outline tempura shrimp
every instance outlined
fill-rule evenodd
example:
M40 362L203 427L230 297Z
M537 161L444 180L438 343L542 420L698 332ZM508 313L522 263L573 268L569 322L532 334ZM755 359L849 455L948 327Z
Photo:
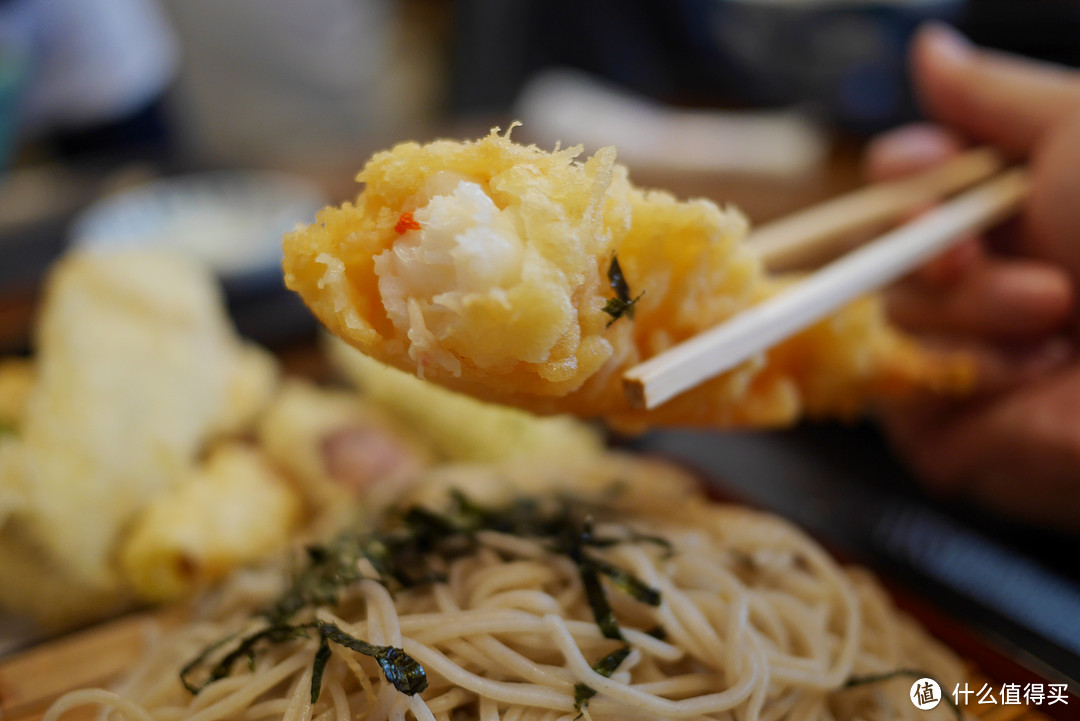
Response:
M879 297L865 297L765 353L651 411L633 410L624 396L620 375L627 369L778 291L791 279L770 276L743 242L749 227L742 213L704 199L682 201L665 192L635 188L611 147L580 161L581 147L545 150L512 142L508 134L494 132L475 142L404 143L374 156L357 178L366 185L355 202L322 210L314 224L285 236L285 279L332 332L373 357L458 391L542 413L567 412L604 419L627 429L651 425L774 426L790 424L804 415L850 417L876 400L918 391L961 392L973 383L973 368L968 358L929 351L888 324Z

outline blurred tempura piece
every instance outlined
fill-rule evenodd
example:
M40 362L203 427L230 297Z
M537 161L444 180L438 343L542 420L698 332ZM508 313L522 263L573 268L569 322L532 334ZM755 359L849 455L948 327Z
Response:
M933 353L888 325L878 297L863 298L759 356L649 412L631 409L620 384L623 371L781 291L788 279L768 277L759 259L742 244L748 224L739 212L703 199L680 201L669 194L635 187L609 147L580 162L580 147L545 152L494 132L475 142L404 143L374 156L357 178L366 185L355 202L320 212L315 223L284 238L286 279L331 331L370 356L458 391L538 412L597 416L629 429L651 425L772 426L792 423L802 416L851 416L877 400L927 389L955 392L970 386L973 367L967 358Z
M348 520L356 513L356 499L362 496L365 503L381 493L396 494L433 460L426 442L350 390L339 388L322 388L301 379L289 379L257 423L257 442L279 468L288 473L312 507L317 528L328 529Z
M96 256L70 256L58 264L47 281L37 332L33 378L14 440L4 448L0 474L0 512L0 564L0 603L54 624L93 617L123 602L127 595L115 564L117 545L126 528L146 506L190 475L207 443L217 434L238 430L262 408L276 384L277 367L258 350L245 347L230 326L214 278L202 268L170 256L133 252Z
M0 435L14 435L22 423L29 393L34 377L33 364L28 360L17 358L0 359Z
M251 431L258 419L265 411L280 388L281 376L276 358L266 350L252 343L243 343L238 349L231 371L222 410L211 429L213 436L241 434Z
M594 428L576 418L565 416L538 417L514 408L489 403L424 382L409 374L370 358L339 339L330 337L326 344L329 359L334 367L363 393L365 398L383 408L408 426L424 436L443 460L454 462L493 463L514 460L547 460L554 457L586 458L599 454L603 447L600 435Z
M227 442L212 450L204 465L189 471L189 477L153 501L140 516L125 541L120 554L121 565L127 578L143 599L164 600L180 597L224 576L230 570L265 556L268 550L283 547L300 521L302 509L300 499L266 457L253 447L235 442Z
M87 531L115 527L163 489L172 485L207 439L210 430L226 408L224 402L238 350L221 308L212 278L177 259L132 255L112 258L72 257L57 267L49 280L37 335L37 383L31 392L20 437L31 505L38 513L29 524L49 553L68 560L69 572L86 580L102 578L113 534Z

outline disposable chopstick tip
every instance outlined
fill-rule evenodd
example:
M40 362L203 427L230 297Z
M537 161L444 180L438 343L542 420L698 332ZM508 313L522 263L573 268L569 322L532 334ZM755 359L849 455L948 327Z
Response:
M624 394L629 405L632 409L639 410L646 410L650 408L646 391L645 383L639 378L633 377L624 377L623 382Z

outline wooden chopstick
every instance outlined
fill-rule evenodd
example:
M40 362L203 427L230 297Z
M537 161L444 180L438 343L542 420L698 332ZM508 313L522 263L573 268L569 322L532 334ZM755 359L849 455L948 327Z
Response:
M813 323L859 296L890 283L949 246L964 234L989 227L1017 210L1029 187L1026 170L1012 169L830 263L782 293L744 311L724 323L675 346L626 372L623 377L628 400L634 407L652 408L731 368Z
M896 222L904 216L987 178L1003 168L1003 159L994 149L977 148L924 172L898 180L872 185L803 210L755 229L747 239L748 247L759 255L770 270L789 270L831 257L847 249L847 240L853 235L880 230L884 224Z

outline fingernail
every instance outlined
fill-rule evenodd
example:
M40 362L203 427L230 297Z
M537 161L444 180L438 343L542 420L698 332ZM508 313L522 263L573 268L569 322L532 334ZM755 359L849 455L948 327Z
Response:
M924 44L928 52L932 54L936 62L954 65L964 64L968 62L972 56L973 46L966 38L951 27L943 23L934 21L923 25L919 31L919 42Z
M920 171L943 161L959 152L960 146L956 138L938 126L920 124L900 128L879 139L871 149L875 155L874 160L878 165L894 171L896 175Z
M1073 359L1075 354L1074 344L1064 338L1052 338L1031 351L1029 355L1022 356L1017 364L1019 373L1028 378L1045 375L1062 367Z

